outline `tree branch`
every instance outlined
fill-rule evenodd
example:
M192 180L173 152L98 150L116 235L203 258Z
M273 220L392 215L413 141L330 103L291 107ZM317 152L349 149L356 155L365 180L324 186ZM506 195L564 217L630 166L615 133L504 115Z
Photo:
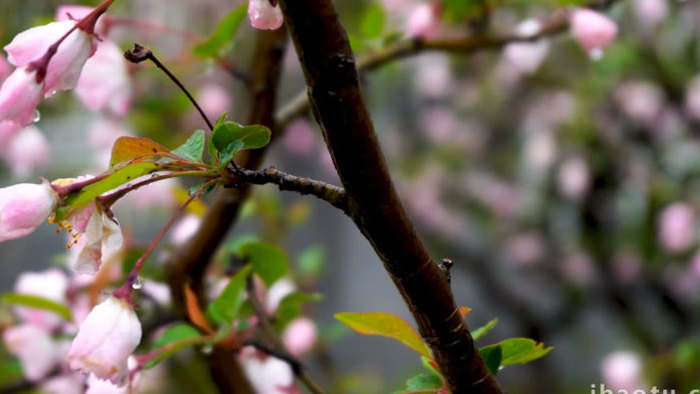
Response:
M422 337L429 346L453 393L498 393L502 392L481 358L464 320L459 313L445 274L432 259L415 230L396 194L360 90L358 74L348 40L330 0L280 0L281 6L305 74L311 106L321 129L347 194L349 213L360 230L371 243L416 320Z
M238 184L247 183L259 185L270 184L275 184L283 191L294 191L304 195L310 194L315 196L348 213L347 199L345 191L343 188L332 185L328 183L289 174L278 170L274 167L270 166L262 170L255 171L237 167L231 169L232 174L236 176L236 185L230 185L236 188Z

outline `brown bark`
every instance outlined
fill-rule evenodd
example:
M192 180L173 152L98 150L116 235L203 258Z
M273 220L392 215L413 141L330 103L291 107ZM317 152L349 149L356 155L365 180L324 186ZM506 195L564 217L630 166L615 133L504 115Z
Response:
M457 309L446 275L432 259L415 230L396 194L375 134L373 126L361 94L355 61L346 36L330 0L280 0L282 9L305 74L310 102L348 196L349 214L376 251L416 320L422 337L430 347L451 389L456 393L501 393L500 389L481 358L465 323Z

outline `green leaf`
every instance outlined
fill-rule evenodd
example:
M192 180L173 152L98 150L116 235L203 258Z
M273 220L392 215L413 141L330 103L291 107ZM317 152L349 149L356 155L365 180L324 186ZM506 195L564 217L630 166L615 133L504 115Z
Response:
M430 351L413 327L405 320L398 316L392 314L381 312L355 313L348 312L334 314L335 318L346 324L352 329L361 334L368 335L379 335L395 339L403 343L425 357L432 358Z
M190 346L202 342L206 340L197 329L187 324L182 323L170 327L156 340L152 347L152 351L156 352L154 357L149 360L144 366L145 369L152 368L160 362L186 346Z
M319 246L312 246L301 251L297 258L298 263L297 266L297 273L302 277L317 277L321 271L325 257L325 252L323 247Z
M519 363L526 363L541 358L551 351L553 347L544 348L544 343L540 343L528 338L510 338L498 343L502 349L502 365L509 365Z
M225 151L233 141L240 140L243 144L242 149L256 149L264 147L269 143L271 135L270 129L261 125L254 125L244 126L231 121L224 121L216 125L212 133L211 140L214 148L219 152Z
M66 199L66 205L57 209L56 220L63 220L67 214L76 209L84 206L97 197L106 192L114 189L122 185L139 177L158 171L163 168L159 164L148 161L139 161L128 163L114 169L103 178L89 185L84 187L79 191L70 195Z
M313 293L293 292L282 299L277 310L275 322L275 327L280 330L284 328L289 322L301 314L302 305L308 302L319 301L323 298L321 294Z
M373 5L363 15L360 25L360 30L365 38L374 39L379 37L383 31L386 19L386 14L383 8L379 5Z
M0 363L0 385L5 386L12 382L22 380L24 374L22 366L19 360L11 359L13 360L2 360Z
M478 349L481 355L490 371L493 375L497 374L502 361L502 350L499 344L491 345Z
M204 58L213 57L217 56L220 51L232 40L241 23L245 18L247 10L247 1L234 9L230 13L224 17L209 37L203 42L195 47L193 51L196 56Z
M233 159L236 153L238 153L243 147L243 142L239 140L235 140L228 145L224 150L220 152L220 163L226 164Z
M231 324L237 316L240 308L244 300L243 296L247 279L252 270L252 265L246 265L238 272L233 276L218 298L210 304L208 310L215 320L222 324Z
M283 251L275 246L266 242L254 241L241 245L239 249L239 253L252 263L252 269L263 281L266 285L270 286L276 281L285 275L288 269L288 261Z
M203 150L205 141L205 132L202 130L196 130L187 140L184 144L170 152L185 159L191 162L201 163L202 161Z
M73 320L71 312L67 306L52 300L33 295L14 293L6 293L2 295L2 300L7 303L43 310L55 313L67 321L71 321Z
M441 378L433 374L422 374L422 373L409 378L406 382L406 389L410 391L427 390L434 389L438 389L443 387L443 383Z
M170 152L167 148L152 140L147 138L139 137L122 136L115 141L112 147L110 162L110 168L118 164L131 159L140 158L147 158L159 155L160 154Z
M472 336L474 340L478 340L484 336L494 328L498 322L498 318L495 318L483 326L476 329L471 332Z

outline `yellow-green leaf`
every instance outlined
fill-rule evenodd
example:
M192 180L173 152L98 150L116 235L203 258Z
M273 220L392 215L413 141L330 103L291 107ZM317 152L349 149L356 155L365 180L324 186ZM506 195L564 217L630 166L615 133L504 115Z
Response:
M67 321L72 321L72 315L70 310L67 306L52 300L33 295L14 293L6 293L2 295L3 302L4 302L31 308L40 309L54 313L60 316Z
M381 312L354 313L349 312L334 314L335 318L344 323L357 332L364 335L379 335L395 339L401 342L425 357L432 358L430 351L419 335L411 325L407 321L400 317L392 314Z
M110 161L110 167L111 167L128 160L141 157L145 158L154 156L160 154L170 152L167 148L148 138L124 136L117 139L114 143L112 149Z

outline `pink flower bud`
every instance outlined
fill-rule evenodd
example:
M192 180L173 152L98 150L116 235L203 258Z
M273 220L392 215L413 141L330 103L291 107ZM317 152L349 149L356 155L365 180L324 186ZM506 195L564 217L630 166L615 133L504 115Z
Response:
M35 112L38 105L42 97L44 84L36 83L36 71L27 71L23 66L16 69L4 82L0 88L0 121L9 121L17 124L23 126L33 123L36 117Z
M59 350L57 345L51 338L48 332L38 327L28 324L7 328L3 334L3 340L9 352L18 357L22 365L24 373L27 379L31 381L38 381L45 377L56 365L59 359Z
M69 351L67 359L71 368L92 373L100 379L109 379L112 383L123 385L128 377L127 359L133 352L141 340L142 331L140 323L132 305L125 300L110 296L105 301L94 307L82 323Z
M639 356L635 353L627 351L618 351L609 354L603 360L601 364L601 374L604 382L611 390L635 390L643 387L642 378L642 364Z
M280 27L283 22L283 16L278 3L273 7L269 0L250 0L248 6L248 15L252 26L257 29L266 30L274 30Z
M683 252L692 245L695 237L695 215L692 207L685 203L677 202L664 208L659 215L659 222L658 235L661 245L671 252Z
M301 317L291 321L284 330L282 334L282 339L285 346L291 355L298 357L304 355L312 349L316 342L318 335L316 327L313 321L307 318Z
M29 126L14 136L9 142L7 147L7 151L3 152L12 169L14 175L19 178L26 178L35 170L45 164L49 158L49 144L43 133L37 127Z
M25 272L19 275L14 288L16 293L37 296L51 300L60 303L66 303L66 292L68 288L68 279L64 273L58 269L54 268L39 272ZM15 311L20 318L25 322L47 330L52 330L62 323L64 320L54 313L39 309L24 307L16 307Z
M58 201L58 196L48 182L44 182L41 184L18 184L0 189L0 241L22 237L30 233L43 222L47 218L54 208Z
M60 44L56 53L51 59L48 65L45 78L44 91L47 95L51 95L54 91L74 88L80 75L82 68L89 56L93 54L95 47L90 36L84 30L76 29ZM4 48L8 55L9 62L18 67L27 66L31 63L42 58L50 46L56 42L76 24L72 21L64 21L62 22L55 22L29 29L19 34Z
M413 37L430 37L435 35L439 32L441 25L439 5L430 3L421 3L423 4L416 5L410 12L405 24L405 31L408 36Z
M119 116L126 114L131 104L131 82L129 77L125 60L119 47L111 41L103 40L97 47L95 54L87 60L76 86L75 93L86 107L94 112L106 109Z
M616 23L603 14L589 9L580 8L573 11L570 16L571 32L575 38L592 59L599 59L602 55L604 49L610 45L617 35L618 29Z

